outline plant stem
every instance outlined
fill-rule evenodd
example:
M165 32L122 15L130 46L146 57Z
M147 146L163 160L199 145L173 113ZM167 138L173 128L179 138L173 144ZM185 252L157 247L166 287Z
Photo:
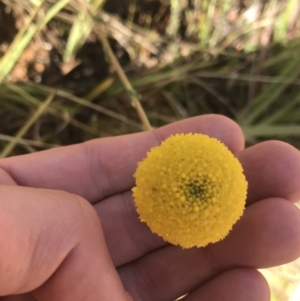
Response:
M110 45L107 37L104 31L102 24L98 24L100 31L97 31L98 36L104 47L120 79L128 93L131 100L133 106L137 111L142 123L145 130L152 130L152 128L147 116L140 102L138 94L134 89L121 66Z

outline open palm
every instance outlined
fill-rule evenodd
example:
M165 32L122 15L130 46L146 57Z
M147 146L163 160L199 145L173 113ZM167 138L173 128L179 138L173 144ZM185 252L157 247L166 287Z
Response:
M186 301L236 301L269 301L269 291L266 282L256 269L284 264L300 256L300 212L292 203L300 199L300 156L297 150L282 142L270 141L245 149L242 133L238 126L227 118L214 115L208 115L185 120L153 131L124 136L94 140L83 144L60 148L29 155L0 160L0 233L1 237L0 262L0 295L14 295L0 299L4 301L40 301L67 300L78 301L89 300L114 301L129 300L128 291L134 301L171 301L187 293ZM204 133L223 141L242 163L249 185L246 212L223 241L203 248L183 250L179 247L169 245L149 230L147 226L139 221L134 206L131 189L134 185L133 175L137 165L151 147L159 144L173 133Z

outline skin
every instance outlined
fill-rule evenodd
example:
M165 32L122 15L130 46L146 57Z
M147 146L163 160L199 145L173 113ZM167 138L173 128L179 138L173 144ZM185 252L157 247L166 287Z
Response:
M232 121L222 116L207 115L181 121L153 131L124 136L94 140L83 144L59 148L33 154L0 160L0 267L0 297L0 301L70 301L83 301L87 300L116 301L171 301L189 291L185 301L207 301L211 300L226 301L267 301L270 297L267 283L256 269L280 265L294 260L300 256L300 212L292 203L300 199L300 156L298 151L288 144L274 141L265 142L244 150L244 139L240 128ZM195 248L186 250L167 244L158 236L150 232L146 225L139 221L133 203L131 189L134 185L133 174L139 161L145 157L146 152L172 134L179 133L197 132L207 134L223 141L240 160L244 168L249 184L247 207L243 216L224 240L200 249Z

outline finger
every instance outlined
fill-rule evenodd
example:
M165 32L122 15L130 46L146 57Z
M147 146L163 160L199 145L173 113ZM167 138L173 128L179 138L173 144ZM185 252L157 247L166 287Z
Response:
M188 295L183 301L209 301L213 300L222 301L270 301L270 294L268 284L262 275L257 271L253 269L241 268L237 268L225 272L217 276Z
M161 237L151 232L149 228L145 223L141 223L137 214L135 206L133 202L131 190L108 198L94 205L95 208L102 223L105 240L115 266L119 266L136 259L150 252L167 244Z
M16 184L12 177L4 170L0 168L0 185L16 185ZM3 161L0 161L0 165L1 163Z
M225 270L237 267L265 268L283 264L294 260L300 256L300 212L297 207L283 199L274 198L260 201L248 207L243 217L234 227L232 232L222 241L204 248L183 250L181 248L169 245L151 253L119 268L119 273L126 289L130 292L135 300L171 300L192 290L214 277Z
M0 296L0 301L38 301L30 294L24 294L20 295L14 295L3 297L1 298Z
M92 202L98 201L103 198L108 196L131 188L134 184L134 180L133 175L137 165L137 162L144 158L146 153L152 147L159 144L171 134L178 133L200 132L217 138L224 142L234 153L242 149L244 142L242 133L239 127L232 121L226 117L214 115L206 115L181 121L161 128L151 132L147 132L111 138L99 139L86 143L37 153L24 156L8 158L0 161L0 165L19 185L24 186L63 190L79 195Z
M245 214L225 240L213 245L208 246L207 253L211 259L211 263L221 268L225 269L230 266L238 266L243 265L258 268L267 268L284 264L292 261L296 259L300 256L300 238L299 234L300 228L300 210L294 205L281 198L269 198L253 204L246 209Z
M125 300L126 296L125 292L107 251L101 229L99 219L92 206L86 201L76 196L65 192L6 186L0 186L0 234L1 238L0 275L0 296L22 294L33 290L33 295L38 301L71 300Z
M22 295L8 296L1 298L0 296L0 300L3 301L38 301L30 294L24 294ZM128 293L126 293L124 301L134 301Z
M248 191L248 196L247 203L249 204L261 199L272 197L281 197L295 202L300 200L300 187L299 183L300 173L300 152L289 144L277 141L270 141L261 143L240 152L237 155L244 168L245 174L249 184Z

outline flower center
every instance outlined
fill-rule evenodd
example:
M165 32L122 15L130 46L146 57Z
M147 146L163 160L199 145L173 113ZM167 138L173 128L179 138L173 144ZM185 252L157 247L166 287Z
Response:
M192 196L193 197L201 197L205 191L205 185L202 184L197 181L193 181L193 182L188 183L185 185L186 189L184 189L186 197Z
M206 202L215 196L216 189L214 183L210 179L206 177L201 177L203 178L187 182L182 188L184 196L189 200L193 202Z

